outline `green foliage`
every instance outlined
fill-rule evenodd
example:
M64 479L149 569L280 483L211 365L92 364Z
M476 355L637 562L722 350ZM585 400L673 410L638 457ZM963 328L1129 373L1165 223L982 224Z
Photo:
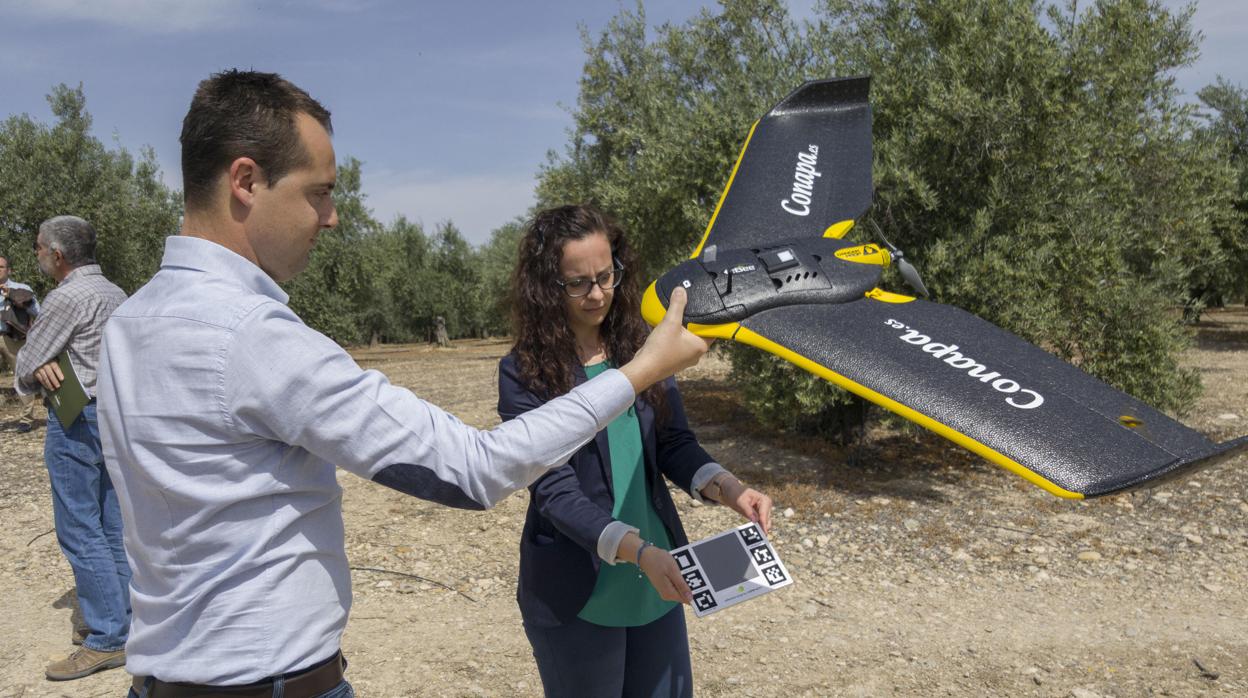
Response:
M352 158L340 165L334 194L339 220L337 228L321 232L306 270L286 284L291 307L310 325L341 343L430 341L437 317L444 317L450 338L475 337L506 332L506 323L497 302L503 296L498 279L506 277L514 263L518 224L509 224L499 229L480 251L473 249L452 222L443 223L429 236L421 226L401 216L386 227L377 221L365 204L366 196L361 188L361 162Z
M1230 259L1219 230L1234 224L1232 173L1216 152L1196 137L1192 108L1178 101L1171 73L1196 57L1189 11L1172 15L1157 3L1134 0L1054 7L1026 0L889 2L830 3L822 33L845 46L854 61L874 77L877 201L873 214L893 240L921 261L929 286L941 301L964 307L1051 350L1148 402L1173 410L1188 407L1198 388L1196 374L1178 369L1177 358L1189 341L1169 309L1193 303L1193 291L1225 280Z
M442 223L430 237L421 226L401 217L385 227L369 211L362 185L362 163L350 157L339 168L334 196L339 225L320 234L306 270L285 285L292 307L307 324L343 344L377 341L424 341L431 338L436 316L444 317L451 338L500 334L507 331L507 308L503 305L521 226L517 221L501 227L480 251L473 249L452 222ZM15 279L32 284L42 296L53 282L38 273L32 247L39 222L67 212L88 219L99 232L98 258L106 274L128 292L133 292L156 272L163 252L164 238L179 231L180 195L162 185L154 152L145 148L137 160L124 149L109 150L90 134L91 123L82 90L59 85L48 97L56 122L49 127L26 115L12 116L0 125L0 253L15 266Z
M163 185L153 150L144 149L137 160L123 148L111 150L90 134L91 123L81 86L73 89L60 84L47 96L55 122L48 126L25 114L11 116L0 125L0 254L10 258L17 279L32 285L41 296L54 285L51 279L39 273L32 247L40 222L57 215L74 214L91 222L99 235L97 257L106 275L129 293L134 291L156 271L162 254L164 237L177 232L181 206L180 197Z
M776 0L724 0L718 13L705 12L684 25L647 29L642 9L622 12L599 37L586 37L587 55L571 142L563 156L550 156L538 190L543 204L592 199L619 217L636 240L650 274L661 273L699 240L751 122L805 78L872 74L877 203L869 215L919 264L937 300L962 307L1010 329L1157 406L1178 410L1190 404L1199 387L1195 374L1178 369L1177 358L1189 341L1175 311L1243 277L1239 174L1211 138L1202 138L1192 108L1178 101L1172 73L1197 55L1190 9L1175 14L1148 0L1116 0L1056 6L1030 0L827 0L815 9L816 21L798 24ZM734 375L755 412L770 422L818 430L843 421L837 414L849 400L833 387L750 349L733 351ZM885 285L902 290L890 272Z
M496 335L507 334L511 329L509 300L512 274L515 267L519 242L525 230L523 220L519 218L495 230L490 239L479 251L478 261L480 272L476 305L480 313L480 323L487 334Z
M1210 143L1233 168L1237 181L1234 204L1240 218L1234 224L1217 229L1222 245L1227 249L1230 262L1227 278L1217 279L1208 290L1206 299L1219 304L1232 295L1248 303L1248 235L1244 229L1248 219L1248 93L1242 88L1231 84L1219 76L1215 83L1199 91L1198 96L1203 105L1216 113L1209 116L1207 126L1198 134Z

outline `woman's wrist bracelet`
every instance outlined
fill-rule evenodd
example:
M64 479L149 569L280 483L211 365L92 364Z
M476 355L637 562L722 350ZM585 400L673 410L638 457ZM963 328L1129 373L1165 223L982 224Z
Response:
M652 546L654 544L648 541L643 541L639 547L636 554L636 566L640 569L641 565L640 563L643 551L648 547Z

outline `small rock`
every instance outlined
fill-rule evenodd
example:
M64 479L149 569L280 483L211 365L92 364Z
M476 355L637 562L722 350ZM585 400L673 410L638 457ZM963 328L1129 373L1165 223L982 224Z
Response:
M786 518L792 518L796 513L793 508L790 507L783 510L783 516Z
M1203 538L1196 534L1189 533L1184 535L1186 541L1194 545L1203 545Z
M704 506L701 501L694 499L689 500L689 506L695 508Z
M962 549L957 549L952 555L952 559L959 561L968 561L972 559L971 555Z
M1089 689L1081 688L1076 688L1071 690L1070 695L1069 693L1070 698L1103 698L1100 694Z
M1077 558L1082 561L1089 562L1094 562L1102 559L1101 553L1094 551L1083 551L1077 554Z
M817 535L815 539L818 546L821 547L825 547L831 541L830 536L822 534L821 535Z
M812 548L816 545L813 540L809 538L804 538L801 542L802 546L806 548Z
M916 519L908 518L903 521L903 526L907 531L914 532L920 528L920 524Z
M1238 414L1232 413L1223 413L1218 415L1217 419L1224 421L1237 421L1241 418Z
M1222 590L1222 586L1212 583L1207 582L1200 584L1202 588L1211 593L1217 593Z

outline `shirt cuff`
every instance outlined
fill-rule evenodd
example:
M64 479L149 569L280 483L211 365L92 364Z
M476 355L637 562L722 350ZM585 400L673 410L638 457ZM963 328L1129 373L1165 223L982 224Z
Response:
M38 387L32 388L25 388L21 380L15 374L14 381L14 388L17 395L22 396L30 396L38 394L40 385L35 380L34 384Z
M718 503L703 497L701 490L713 479L721 473L725 473L730 472L716 462L708 462L697 470L692 478L691 487L691 495L696 502L717 504Z
M623 538L630 532L639 533L639 529L617 520L608 524L601 533L597 545L597 553L606 564L615 565L618 554L618 548Z
M634 404L636 397L632 384L624 374L617 369L610 369L577 387L574 391L585 399L596 418L598 431L604 428Z

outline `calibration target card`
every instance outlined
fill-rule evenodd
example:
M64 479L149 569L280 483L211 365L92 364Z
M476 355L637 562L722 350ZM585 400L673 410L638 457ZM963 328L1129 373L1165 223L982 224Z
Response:
M697 617L703 617L727 607L752 599L793 582L775 550L758 525L749 522L737 528L670 551L693 594L693 609Z

